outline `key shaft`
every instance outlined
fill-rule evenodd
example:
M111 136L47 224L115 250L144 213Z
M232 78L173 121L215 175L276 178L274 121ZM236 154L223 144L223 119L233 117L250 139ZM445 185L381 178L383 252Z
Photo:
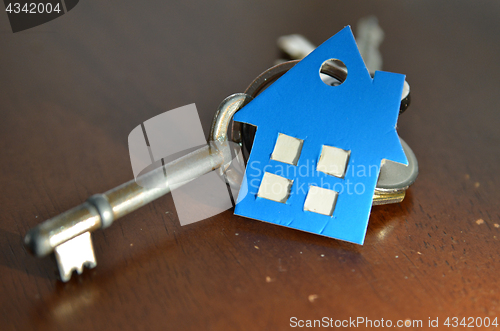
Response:
M115 220L130 213L156 199L170 192L173 188L177 187L220 167L224 162L224 158L220 150L208 145L195 151L150 172L140 177L136 180L132 180L102 194L92 196L86 202L40 224L28 232L24 241L34 254L41 257L52 253L55 247L85 232L107 227ZM164 177L165 171L170 176ZM162 182L159 178L163 178ZM140 185L136 182L144 184Z

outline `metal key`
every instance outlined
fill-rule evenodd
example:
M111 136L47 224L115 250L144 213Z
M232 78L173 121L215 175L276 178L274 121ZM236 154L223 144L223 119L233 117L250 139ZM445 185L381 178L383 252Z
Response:
M227 170L232 159L228 146L227 129L234 113L251 100L251 96L241 93L227 97L221 104L216 113L212 124L209 144L199 149L133 180L123 184L102 194L93 195L84 203L66 212L44 222L29 231L25 237L25 245L38 257L47 256L54 251L56 258L61 278L64 282L69 280L74 269L81 275L84 266L91 268L97 266L90 233L100 228L107 228L117 219L166 194L172 190L186 183L211 171L218 169L222 172ZM158 184L159 175L167 173L169 177L163 177L165 182ZM231 173L225 173L224 176L231 176ZM229 181L235 182L237 178ZM140 182L143 186L136 183Z

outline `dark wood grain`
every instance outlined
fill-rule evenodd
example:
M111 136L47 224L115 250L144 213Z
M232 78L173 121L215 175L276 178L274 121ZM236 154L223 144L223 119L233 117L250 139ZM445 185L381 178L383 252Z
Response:
M365 317L373 319L418 319L439 318L441 323L448 316L500 317L499 244L500 82L500 2L439 1L329 2L316 1L232 2L100 1L82 0L71 12L51 22L13 35L5 14L0 14L0 149L1 153L0 174L0 330L94 329L149 330L287 330L292 315L302 319ZM164 111L196 102L206 133L217 104L227 95L241 91L279 55L274 41L282 34L302 33L318 45L346 25L370 14L376 15L386 35L382 48L385 70L406 73L412 89L412 106L399 120L399 132L417 154L421 174L402 204L374 207L364 247L234 216L230 210L205 221L181 227L170 195L136 211L106 230L93 234L98 266L65 284L58 281L54 260L33 258L23 247L22 238L29 228L84 201L89 195L104 191L132 178L127 145L128 134L136 125Z

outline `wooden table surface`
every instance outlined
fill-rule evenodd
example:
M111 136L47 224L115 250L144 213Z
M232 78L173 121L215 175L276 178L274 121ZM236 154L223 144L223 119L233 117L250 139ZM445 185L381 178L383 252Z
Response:
M500 77L500 5L498 1L423 1L345 2L319 1L229 2L159 1L137 2L83 0L67 15L32 29L12 34L5 14L0 14L0 187L0 330L278 330L290 328L290 319L351 318L418 320L438 319L441 327L447 317L500 317L499 250ZM355 31L359 18L375 14L386 35L381 47L386 71L405 73L412 89L412 105L399 121L398 131L418 156L420 175L401 204L373 207L364 247L235 216L229 211L191 225L181 227L170 194L117 221L110 229L93 233L98 266L62 284L53 258L35 259L23 246L23 237L29 228L84 201L90 195L105 191L132 178L127 142L128 133L141 122L165 111L195 102L206 133L217 105L225 96L241 91L278 57L277 36L300 32L317 45L350 23Z

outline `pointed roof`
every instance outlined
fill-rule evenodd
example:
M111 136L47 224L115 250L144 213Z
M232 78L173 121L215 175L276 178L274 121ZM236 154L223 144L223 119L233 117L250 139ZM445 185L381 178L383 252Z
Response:
M258 135L267 132L272 135L277 131L303 139L307 137L322 139L323 143L349 150L358 150L368 157L376 159L387 159L407 165L407 160L396 132L396 125L399 113L400 100L404 81L404 75L378 71L372 79L362 59L353 36L351 28L347 26L320 46L291 69L250 103L235 114L234 120L256 125ZM319 74L322 64L329 59L339 59L346 65L348 72L346 80L340 86L327 86L321 79Z

